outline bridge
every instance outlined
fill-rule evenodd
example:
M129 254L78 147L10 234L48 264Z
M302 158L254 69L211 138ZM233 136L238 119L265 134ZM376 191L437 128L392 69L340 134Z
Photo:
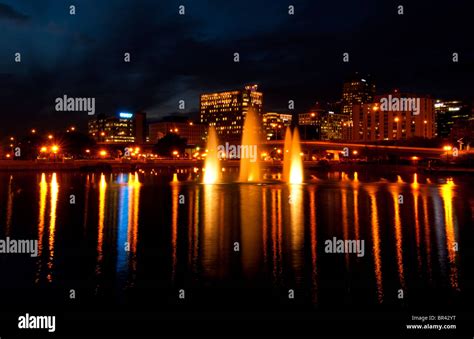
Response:
M316 151L326 151L330 153L334 153L347 151L352 155L355 150L359 155L362 152L369 153L374 156L377 155L395 155L413 157L415 156L420 157L441 158L447 155L452 156L452 151L447 151L442 148L414 147L410 146L379 145L360 143L342 142L320 141L309 141L301 140L301 150L312 153ZM266 141L262 144L272 147L284 148L284 140L273 140L271 141ZM469 153L473 155L474 151L470 150L471 151L459 151L459 155Z

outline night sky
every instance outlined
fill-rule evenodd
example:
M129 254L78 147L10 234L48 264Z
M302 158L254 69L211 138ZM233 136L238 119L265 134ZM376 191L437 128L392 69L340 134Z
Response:
M264 94L264 109L284 112L289 99L295 100L297 112L305 111L315 102L341 99L343 80L354 71L371 74L376 82L378 92L399 88L404 91L448 98L472 99L474 64L472 29L472 1L405 1L377 0L349 1L284 0L179 0L112 0L108 1L88 0L63 1L57 0L0 0L0 99L2 114L0 133L14 133L32 128L60 128L72 124L84 125L88 118L87 113L54 112L54 99L65 94L72 97L96 97L96 113L113 114L122 110L145 110L152 119L178 112L177 101L186 100L186 113L198 111L199 93L244 87L248 83L258 83ZM350 52L350 62L346 65L342 61L343 52ZM186 6L186 15L178 16L178 8L181 4ZM22 54L22 63L13 62L16 51ZM233 52L240 52L240 63L233 63ZM459 63L452 63L452 52L459 52ZM125 52L131 52L131 63L123 62ZM295 16L288 15L288 5L295 5ZM70 4L76 5L76 16L69 15ZM397 5L404 5L404 15L397 15Z

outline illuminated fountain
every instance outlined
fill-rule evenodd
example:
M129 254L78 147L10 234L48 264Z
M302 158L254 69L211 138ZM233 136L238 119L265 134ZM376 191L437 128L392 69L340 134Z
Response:
M303 181L303 165L301 155L301 150L299 134L297 129L295 128L292 135L289 127L286 132L284 147L283 179L285 181L291 184L301 184Z
M217 134L214 127L210 126L208 133L207 150L208 150L207 155L205 161L204 171L204 175L203 184L214 184L219 182L220 172L221 172L220 168L220 164L218 156L218 141Z
M239 182L256 182L260 181L260 166L259 162L258 149L260 146L260 125L257 112L253 108L249 108L246 114L243 130L240 159L240 171Z
M290 164L291 150L292 136L290 127L287 127L285 135L284 143L283 156L284 157L283 168L282 177L284 181L288 181L289 177L290 169Z

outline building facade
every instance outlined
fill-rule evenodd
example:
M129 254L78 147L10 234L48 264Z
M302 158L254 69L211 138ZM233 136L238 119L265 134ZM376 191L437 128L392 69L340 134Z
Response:
M212 93L202 94L200 98L200 122L207 126L214 126L219 137L223 140L237 140L241 138L244 121L247 112L250 108L254 109L260 117L262 113L263 97L262 92L258 92L258 85L246 85L245 89Z
M352 122L353 126L352 137L352 141L402 140L415 137L432 138L435 136L435 123L434 100L427 96L419 96L400 92L397 90L389 94L381 95L376 96L373 103L357 104L353 106Z
M369 103L373 101L375 94L376 87L372 79L368 76L364 77L357 73L345 81L343 85L342 106L342 114L345 114L352 118L352 110L353 106L365 103Z
M470 107L466 104L460 101L455 100L449 101L437 99L434 105L435 109L436 121L436 130L437 136L444 138L449 137L454 126L469 122L471 112Z
M88 130L89 134L95 141L105 143L142 143L146 141L146 114L143 112L135 113L121 112L116 116L109 116L99 115L88 122Z
M276 140L283 139L287 127L291 126L292 120L292 114L285 114L273 112L267 112L262 115L262 124L265 135L267 140Z
M344 114L338 114L333 111L325 109L318 108L306 113L298 114L298 122L301 138L305 140L346 140L350 139L350 135L349 130L351 125L348 115Z
M182 119L165 118L161 121L152 123L149 124L149 134L150 142L155 143L164 136L169 133L176 133L181 137L186 139L188 145L196 145L203 146L205 142L205 134L207 129L205 125L196 123L186 118Z

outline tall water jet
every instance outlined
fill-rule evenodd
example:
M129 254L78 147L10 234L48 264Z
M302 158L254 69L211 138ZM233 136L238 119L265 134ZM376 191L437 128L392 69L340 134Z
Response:
M258 115L254 108L249 108L246 114L243 129L240 156L240 172L239 181L244 182L256 182L260 181L260 166L259 162L258 149L260 146L260 124Z
M303 181L303 164L301 154L301 150L299 134L296 127L293 132L291 147L291 159L289 177L289 184L301 184Z
M287 127L285 135L283 153L283 171L282 176L284 181L288 182L289 181L289 177L291 160L291 151L292 135L290 127Z
M214 127L210 126L208 131L207 150L207 155L205 160L204 173L203 184L214 184L219 182L220 172L221 174L220 164L218 156L218 141L217 134Z

